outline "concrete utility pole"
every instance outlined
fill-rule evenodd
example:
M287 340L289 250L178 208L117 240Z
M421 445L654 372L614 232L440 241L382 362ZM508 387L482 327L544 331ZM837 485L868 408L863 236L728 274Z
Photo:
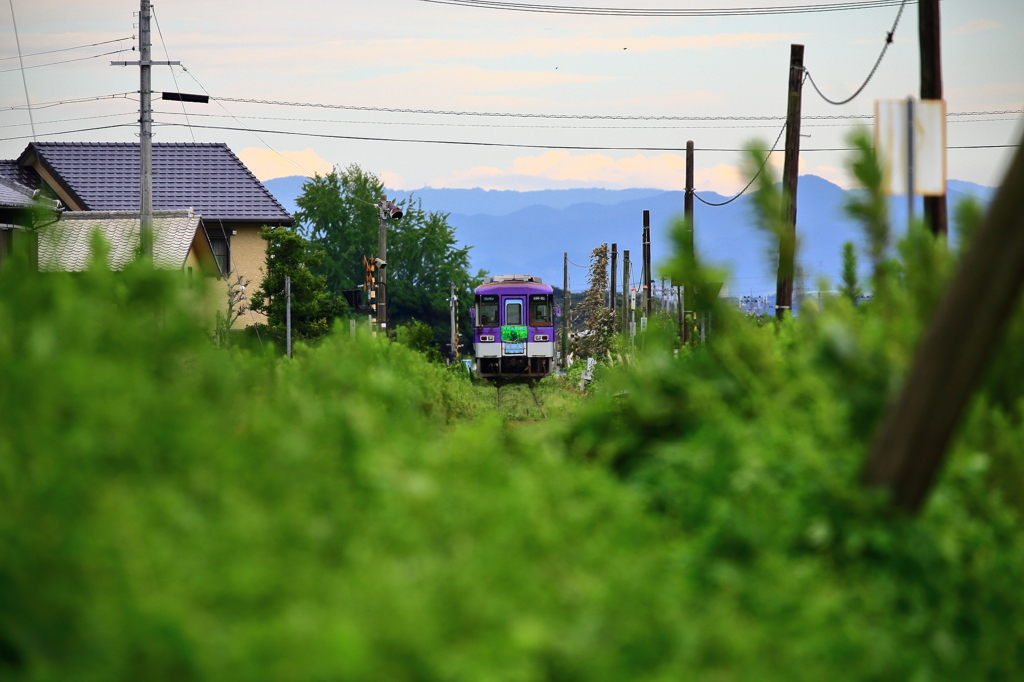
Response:
M286 353L288 358L292 358L292 330L291 307L291 285L290 276L285 276L285 283L286 311Z
M141 173L140 202L140 247L145 258L153 259L153 187L151 73L151 8L149 0L141 0L139 20L140 70L140 151Z
M622 285L622 293L623 297L621 327L624 335L629 334L629 323L628 325L630 310L629 300L630 292L630 250L623 250Z
M618 256L617 247L617 243L611 243L611 250L610 273L610 303L609 307L612 313L613 320L616 309L617 268L617 260Z
M451 345L453 362L457 362L459 358L459 347L458 342L457 319L456 314L458 301L456 293L454 282L450 283L450 313L451 335Z
M143 256L151 260L153 256L153 175L152 139L151 70L152 66L163 66L180 65L180 61L163 61L155 62L151 60L151 24L152 12L149 0L140 0L139 25L139 44L140 60L132 62L126 61L110 61L111 66L140 66L140 72L140 215L140 246Z
M804 74L803 62L804 45L792 44L789 80L785 154L783 177L783 215L786 233L780 240L776 301L776 317L783 318L792 308L793 282L795 271L795 246L799 155L800 147L801 99Z
M919 22L919 41L921 78L920 95L921 100L941 100L943 96L943 85L941 59L940 0L918 0ZM947 199L944 193L942 196L924 197L924 215L926 223L934 234L947 234L948 230Z
M568 352L569 314L569 298L568 257L567 252L564 252L563 259L563 291L561 329L562 333L561 346L561 362L563 370L568 370L567 360Z

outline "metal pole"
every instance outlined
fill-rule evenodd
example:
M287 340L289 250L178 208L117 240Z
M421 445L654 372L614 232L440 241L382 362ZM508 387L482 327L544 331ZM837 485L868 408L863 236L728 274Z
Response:
M617 243L611 243L611 250L610 273L610 303L609 307L612 313L612 319L614 319L616 309L617 269L617 260L618 256L617 247Z
M907 176L908 230L914 219L914 147L915 115L913 97L908 97L906 102L907 110Z
M291 285L290 276L285 276L286 319L286 353L288 358L292 358L292 331L291 308Z
M459 357L458 339L456 313L457 305L457 301L454 282L450 283L450 306L451 342L451 349L453 362L457 362Z
M387 231L386 196L381 195L379 205L379 222L378 255L379 261L377 269L377 314L379 329L382 336L387 337L388 316L386 283L387 275Z
M939 0L918 0L921 83L920 96L922 100L930 99L939 100L943 99L943 84L941 58L940 7ZM927 224L934 234L948 234L947 200L944 196L924 197L924 216Z
M788 101L785 155L783 177L784 217L786 233L780 240L776 298L776 316L781 319L791 310L793 289L797 207L797 197L800 143L801 99L804 70L803 65L804 45L792 44L788 91Z
M569 369L567 364L568 346L569 322L568 261L567 252L564 252L563 259L563 291L561 329L562 334L561 345L561 362L563 370Z
M140 247L144 258L152 260L153 254L153 210L152 187L153 178L152 159L151 51L151 8L149 0L141 0L139 19L140 74Z
M630 250L623 250L623 256L622 279L622 291L623 299L621 321L621 327L623 335L627 335L629 331L628 323L630 307L629 304L630 286L629 273L631 265L630 260Z

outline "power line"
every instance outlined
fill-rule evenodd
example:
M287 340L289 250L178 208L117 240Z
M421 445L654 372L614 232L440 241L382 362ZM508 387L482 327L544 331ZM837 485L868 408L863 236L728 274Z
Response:
M686 148L666 147L626 147L563 145L545 145L493 142L398 138L359 136L279 130L257 129L242 127L197 125L193 124L192 128L246 132L257 134L272 134L331 139L344 139L348 140L448 145L494 147L513 148L597 151L644 151L683 152ZM948 149L1002 148L1014 148L1018 145L968 145L964 146L949 146ZM694 151L711 152L725 152L734 153L747 151L746 149L726 148L701 148ZM821 148L817 149L802 149L801 153L810 152L856 151L856 148ZM187 127L183 123L160 123L160 127Z
M136 38L133 36L83 45L44 51L22 55L24 57L30 57L62 52L70 51L109 44L116 43ZM19 58L18 56L12 56L8 57L0 57L0 61L2 61Z
M864 82L861 85L851 96L843 100L833 100L827 97L818 87L811 76L810 71L804 68L804 73L820 97L830 104L839 106L847 104L857 97L867 86L875 74L893 41L894 35L899 23L905 7L907 0L903 0L900 7L891 29L887 33L884 45L875 63Z
M724 206L731 203L747 192L763 171L771 155L775 150L782 136L786 129L786 125L784 123L770 151L766 155L757 171L748 183L739 193L727 200L722 202L710 202L704 199L694 190L693 195L700 201L708 206L717 207Z
M123 53L123 50L116 50L110 52L70 59L22 67L21 70L28 69L45 67L92 59L112 55ZM20 70L18 68L8 69L0 70L0 73L3 73ZM134 50L134 45L132 49Z
M156 24L161 42L165 55L166 61L170 63L170 59L166 44L163 37L157 14L155 8L151 7L151 11ZM175 90L178 94L180 99L180 92L173 66L169 65L169 69L175 86ZM187 124L190 124L187 111L185 106L185 102L181 100L182 111L185 117ZM195 137L190 126L190 133L195 144Z
M173 111L157 111L160 115L212 118L230 118L250 120L356 125L374 125L469 128L536 130L556 129L561 130L703 130L776 128L776 125L763 125L759 123L743 125L677 125L671 126L649 125L610 125L606 126L596 125L587 126L565 125L514 125L437 122L352 120L260 116L230 116L219 114L207 114L197 113L185 114ZM805 128L836 127L856 127L853 123L811 124L801 126ZM1014 119L969 119L956 122L1017 121ZM858 118L873 118L872 115L853 117L828 117L837 119Z
M47 125L51 124L69 122L126 116L137 115L137 112L121 112L119 113L70 118L47 121L41 121L39 125ZM23 123L1 124L0 128L23 127L30 124Z
M230 102L292 107L348 110L387 113L477 117L524 118L563 120L615 120L638 121L785 121L786 116L652 116L596 114L554 114L523 112L495 112L399 108L289 101L211 96L211 100ZM837 115L823 115L803 116L801 120L823 120L874 119L873 114L839 114ZM1024 109L1012 110L977 112L949 112L948 116L992 115L1024 113Z
M73 104L110 99L129 99L129 95L137 94L137 92L127 92L105 95L95 96L53 101L34 104L33 108L37 109L42 109L69 104ZM20 105L0 108L0 112L5 111L20 110L26 108Z
M880 8L899 5L901 0L857 0L835 3L822 3L803 5L785 5L765 7L704 8L680 9L601 7L546 5L508 2L497 0L420 0L429 3L484 9L538 13L584 15L642 17L705 17L750 16L813 13Z
M124 124L114 124L110 125L55 132L47 133L38 133L39 137L66 135L76 133L127 127L136 127L135 123L128 123ZM11 136L13 137L0 138L0 142L7 141L27 139L34 136Z
M31 105L27 87L27 81L25 75L25 69L21 53L20 43L20 39L17 28L13 4L13 0L9 0L9 3L16 40L19 61L28 112L30 123L32 129L33 139L35 139L35 133L34 122L32 114Z

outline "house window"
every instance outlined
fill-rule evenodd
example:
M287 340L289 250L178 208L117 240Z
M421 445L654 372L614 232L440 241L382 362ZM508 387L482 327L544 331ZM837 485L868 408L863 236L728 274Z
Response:
M228 236L218 236L210 235L210 241L214 257L222 276L226 276L231 272L230 263L230 244Z

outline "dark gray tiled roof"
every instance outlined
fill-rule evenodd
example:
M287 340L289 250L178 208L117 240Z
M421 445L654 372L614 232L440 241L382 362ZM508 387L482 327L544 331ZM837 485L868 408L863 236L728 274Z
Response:
M32 189L39 189L41 185L41 180L36 172L33 168L20 166L16 160L0 160L0 178L11 181Z
M34 206L34 191L22 185L11 181L4 177L0 177L0 207L18 208Z
M219 220L256 222L271 224L292 224L291 216L224 143L155 143L153 147L154 187L154 210L193 209L204 217L209 225ZM44 166L53 173L92 211L139 211L139 145L135 143L78 143L34 142L22 154L23 159L34 150L38 153Z
M69 212L64 214L58 222L39 231L39 267L40 271L75 272L87 269L92 251L91 242L93 231L98 229L110 247L108 266L113 270L121 270L135 258L140 239L140 221L136 212ZM200 225L200 216L188 211L154 211L154 227L153 260L156 268L175 270L183 267L194 237Z

